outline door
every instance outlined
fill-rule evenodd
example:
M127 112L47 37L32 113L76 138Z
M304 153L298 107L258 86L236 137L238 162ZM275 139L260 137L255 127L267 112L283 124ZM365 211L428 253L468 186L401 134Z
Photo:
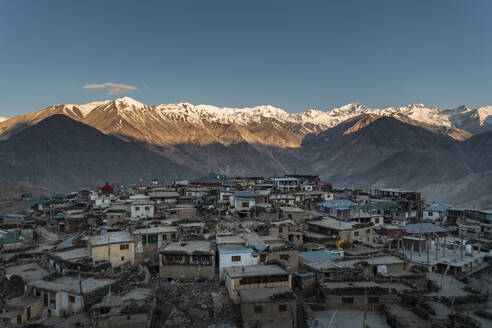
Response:
M27 321L31 320L31 309L29 306L27 309Z

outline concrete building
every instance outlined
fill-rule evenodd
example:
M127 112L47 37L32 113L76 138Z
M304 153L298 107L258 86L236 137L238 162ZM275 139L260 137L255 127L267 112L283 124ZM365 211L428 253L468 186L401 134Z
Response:
M273 288L267 288L245 289L240 291L241 315L244 328L252 328L272 324L278 327L290 327L294 328L298 327L297 316L297 303L295 295L288 287L277 287Z
M290 290L292 286L291 279L291 275L287 271L276 265L251 265L253 266L229 267L224 268L224 278L226 287L229 295L232 301L237 304L240 302L240 291L247 289L267 288L288 287Z
M178 227L174 226L159 226L157 227L141 228L133 231L134 242L135 252L134 250L135 257L135 261L138 262L155 255L157 255L160 247L167 242L176 241L180 236Z
M248 211L253 208L256 204L255 197L254 199L254 194L249 192L235 192L234 196L234 200L233 202L235 210L240 211Z
M365 242L373 242L373 236L372 231L373 225L372 223L364 224L355 224L331 218L327 218L319 221L312 221L307 223L307 230L310 232L323 235L333 240L343 240L348 243L353 243L354 241Z
M2 312L0 312L0 325L3 327L7 327L21 325L26 324L32 320L38 319L43 309L43 298L27 294L22 296L11 299L4 300L4 307Z
M133 235L127 231L118 231L116 232L109 232L103 235L94 236L89 238L88 243L88 249L91 254L93 264L97 264L104 261L109 261L113 267L117 267L125 263L129 263L133 264L135 259L135 249Z
M282 192L286 191L290 191L299 190L300 188L301 180L297 178L291 177L278 177L272 178L270 179L273 183L275 190L282 191Z
M56 316L61 316L68 315L84 311L85 307L92 305L99 301L101 297L107 294L111 285L117 282L109 279L97 279L93 278L81 279L66 276L50 281L39 280L34 282L28 283L32 290L32 295L39 296L44 300L44 307L48 309L49 313Z
M235 246L230 246L228 247L218 247L219 263L219 279L222 280L224 268L228 267L239 266L244 266L255 265L259 263L259 258L258 254L254 253L253 249L245 247Z
M130 207L131 215L132 218L153 218L154 216L154 202L153 202L149 200L136 200L131 203Z
M381 309L383 304L391 304L399 302L401 298L399 294L400 292L413 290L411 288L401 283L379 283L373 282L360 281L356 282L325 282L321 283L321 289L324 301L330 308L338 309L365 310L367 301L367 307L369 311L375 311Z
M203 241L172 242L161 248L159 252L159 269L160 277L164 279L176 280L180 279L189 280L193 280L201 278L212 279L215 277L215 252L210 241Z
M430 206L423 209L423 220L426 221L438 221L442 222L445 221L446 217L447 210L449 207L445 205L439 204L434 204Z
M399 250L404 254L409 261L411 266L417 265L425 267L431 272L435 272L454 276L458 279L462 279L474 273L482 270L488 267L487 259L489 256L489 252L476 250L469 244L465 244L464 240L452 237L441 238L432 240L431 239L416 237L406 237L403 239L414 240L413 247L407 245ZM415 247L415 242L419 243Z

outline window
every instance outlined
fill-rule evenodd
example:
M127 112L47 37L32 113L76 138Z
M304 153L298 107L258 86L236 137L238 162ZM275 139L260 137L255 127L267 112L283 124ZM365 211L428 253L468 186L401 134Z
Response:
M150 207L149 206L145 206L145 211L150 211Z
M379 303L379 298L377 297L368 297L368 304L375 304Z
M125 259L125 257L123 255L121 258L121 261L124 261Z
M56 297L57 293L55 292L49 292L49 308L54 309L56 309Z
M288 261L290 257L288 254L281 254L280 257L281 261L282 260Z
M345 304L353 304L354 302L354 298L342 298L342 303Z
M148 242L149 244L152 243L157 243L158 241L158 235L156 234L152 234L148 235L148 241L147 240L147 235L142 235L142 241L143 243L147 243Z
M355 231L354 234L354 236L359 236L359 231Z
M183 255L166 255L165 258L165 260L175 262L183 262L184 259Z
M428 212L428 216L433 216L433 212Z
M240 262L241 260L241 256L232 256L231 259L232 262Z
M263 307L261 306L255 306L254 310L256 314L257 313L262 313L263 311Z
M208 265L212 263L211 258L211 256L207 255L193 255L192 258L192 263L196 263Z
M68 295L69 304L70 303L75 303L75 296L72 295Z
M375 221L375 223L379 223L379 218L376 218Z
M249 202L242 202L241 206L244 208L248 208L249 206Z
M176 239L176 235L175 234L171 234L171 240L175 240Z
M287 304L280 304L279 307L279 312L283 312L287 311Z
M140 207L139 206L135 206L135 210L138 211L140 211Z
M129 244L120 244L120 250L122 250L129 249Z

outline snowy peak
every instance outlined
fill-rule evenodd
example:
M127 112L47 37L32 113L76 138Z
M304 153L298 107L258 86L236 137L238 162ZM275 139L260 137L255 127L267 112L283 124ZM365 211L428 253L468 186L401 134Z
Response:
M150 107L132 98L126 96L114 100L114 102L117 106L119 108L135 109L139 109L148 107Z
M161 145L194 142L221 142L228 143L244 141L296 147L307 134L320 132L362 115L374 115L394 118L406 123L423 127L436 133L445 134L459 140L464 140L472 134L492 130L492 106L487 106L476 109L461 106L454 109L442 110L418 104L413 104L383 108L370 108L356 102L327 110L311 109L304 112L292 114L282 109L268 105L236 108L215 106L202 104L196 105L185 102L150 106L129 97L122 97L115 99L78 105L70 104L52 106L33 113L17 116L5 121L0 120L0 138L7 138L26 126L32 125L51 115L62 114L94 127L105 133Z
M492 124L492 106L484 106L486 107L481 107L477 108L476 112L473 117L477 117L479 119L480 125L487 124Z
M2 117L0 115L0 122L6 121L7 119L8 118Z

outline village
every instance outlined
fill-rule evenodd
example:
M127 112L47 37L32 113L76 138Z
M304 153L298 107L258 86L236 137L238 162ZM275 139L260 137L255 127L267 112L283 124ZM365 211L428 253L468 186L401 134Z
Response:
M427 203L419 192L393 188L375 188L370 190L338 189L314 175L287 175L279 177L226 177L211 174L198 179L161 183L157 180L124 186L113 182L64 194L38 196L28 193L0 202L0 327L202 327L214 328L253 327L434 327L492 327L492 310L490 304L492 232L492 211L455 207L451 205Z

